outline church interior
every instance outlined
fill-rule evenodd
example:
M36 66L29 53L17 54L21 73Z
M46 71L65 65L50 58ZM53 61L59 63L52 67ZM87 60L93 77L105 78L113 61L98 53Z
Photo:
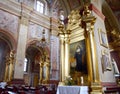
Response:
M120 0L0 0L0 94L68 94L63 91L66 90L73 93L68 93L70 94L120 94ZM77 88L81 88L80 90L87 88L82 92ZM77 90L81 93L74 93L78 91ZM72 91L68 88L72 88Z

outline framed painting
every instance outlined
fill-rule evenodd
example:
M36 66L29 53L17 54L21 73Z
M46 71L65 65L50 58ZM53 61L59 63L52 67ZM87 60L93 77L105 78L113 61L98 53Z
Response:
M108 47L108 44L106 32L105 32L100 29L99 28L99 32L100 44L105 47Z
M102 50L102 55L101 59L102 69L103 73L105 71L111 71L112 68L111 67L110 60L108 52L104 50L103 52Z
M87 66L86 51L85 44L85 40L80 40L82 41L75 42L70 44L70 74L73 79L76 83L77 85L81 85L79 83L80 80L77 80L82 77L83 77L84 81L84 84L87 84L88 80L87 82L87 73L88 75Z

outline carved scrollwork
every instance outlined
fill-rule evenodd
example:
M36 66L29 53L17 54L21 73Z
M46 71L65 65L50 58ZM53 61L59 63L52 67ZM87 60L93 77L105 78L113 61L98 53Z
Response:
M78 10L73 10L68 17L68 27L72 26L73 25L80 24L81 20L81 18L80 11Z

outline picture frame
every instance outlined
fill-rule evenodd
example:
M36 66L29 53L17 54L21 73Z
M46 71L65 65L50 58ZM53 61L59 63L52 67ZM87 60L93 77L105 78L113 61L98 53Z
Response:
M99 31L100 44L105 47L108 47L108 44L106 32L105 33L102 29L98 29Z
M78 70L82 72L87 73L87 69L86 68L87 68L87 65L86 64L87 64L87 61L86 61L86 48L85 48L85 40L81 40L81 41L75 42L70 44L70 68L71 70L70 71L72 71L72 68L74 68L75 71L77 70L75 68L77 66L77 60L76 59L78 58L78 56L80 56L81 53L81 57L79 57L80 61L79 63L81 62L82 65L81 65L83 69L80 70ZM76 50L78 50L78 48L80 49L80 52ZM76 56L78 52L78 56ZM81 58L81 59L80 58Z
M102 69L103 73L105 71L111 71L112 69L110 62L109 54L105 49L104 51L103 49L101 59Z
M88 75L87 60L87 53L86 48L85 39L84 39L71 43L70 44L70 59L69 57L70 65L70 75L75 83L73 84L80 85L80 81L79 78L82 77L83 77L84 81L84 85L88 85Z

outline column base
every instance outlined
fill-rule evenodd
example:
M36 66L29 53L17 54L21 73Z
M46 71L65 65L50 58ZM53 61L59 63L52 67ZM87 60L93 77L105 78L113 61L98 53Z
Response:
M100 83L92 83L90 87L91 89L90 94L103 94L102 87Z

